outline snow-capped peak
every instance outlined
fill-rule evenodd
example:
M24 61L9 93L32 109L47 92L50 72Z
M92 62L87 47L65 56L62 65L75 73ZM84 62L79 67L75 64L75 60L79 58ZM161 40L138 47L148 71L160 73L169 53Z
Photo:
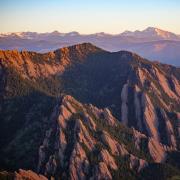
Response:
M138 38L146 38L161 39L176 39L177 35L173 33L159 29L160 28L150 27L149 27L141 31L137 30L133 32L131 31L126 31L120 34L123 36L132 36Z

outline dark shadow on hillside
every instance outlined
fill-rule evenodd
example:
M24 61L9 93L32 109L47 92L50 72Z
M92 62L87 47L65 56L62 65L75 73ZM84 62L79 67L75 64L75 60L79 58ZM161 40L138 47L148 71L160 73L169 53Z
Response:
M130 74L130 67L128 63L131 59L130 53L126 52L121 52L113 53L103 52L101 53L95 54L88 56L86 60L82 63L78 63L66 69L60 78L62 79L64 83L63 85L64 93L69 94L76 98L78 100L84 103L91 103L96 106L102 108L108 107L114 110L115 114L120 113L120 109L121 99L121 91L123 86L126 82L128 77Z

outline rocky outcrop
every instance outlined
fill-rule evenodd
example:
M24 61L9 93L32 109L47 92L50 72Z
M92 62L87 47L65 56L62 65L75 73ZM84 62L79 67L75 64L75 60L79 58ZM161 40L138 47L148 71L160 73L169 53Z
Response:
M144 141L148 142L144 146L150 157L156 162L163 162L166 156L166 151L170 151L170 149L166 148L162 145L154 138L150 138L134 129L132 131L131 138L128 147L123 141L119 139L111 132L110 128L118 128L120 125L118 120L112 116L111 112L107 109L99 109L91 105L83 105L72 97L68 95L62 98L60 107L55 107L51 120L54 121L55 127L53 127L47 131L43 143L39 149L39 161L38 170L48 176L61 177L73 179L86 179L87 177L91 177L91 179L113 179L112 170L117 171L119 167L117 160L118 157L125 158L129 161L129 168L138 172L149 164L146 159L139 157L131 152L130 146L134 146L137 151L142 151L141 145ZM123 128L118 130L126 136L127 131L123 132Z
M140 98L139 97L141 94L140 88L136 85L134 91L134 102L135 112L135 116L137 120L137 126L141 132L143 129L141 117L142 111Z
M115 155L123 156L128 154L128 152L125 148L124 144L119 144L116 140L112 139L108 133L104 131L103 132L101 136L102 142L108 146L109 147L112 154Z
M113 157L112 157L108 151L103 149L100 153L100 161L104 162L104 163L112 169L115 170L119 169L118 168Z
M161 163L165 161L166 157L168 152L170 152L174 150L174 147L170 146L167 146L160 143L155 139L150 137L148 137L145 135L141 133L133 128L133 138L135 143L135 147L138 149L140 149L140 145L142 144L142 141L147 142L145 143L146 145L147 151L153 160L154 162Z
M148 165L148 164L145 160L137 158L137 157L131 154L130 157L130 168L132 169L136 169L138 172L142 169Z
M158 141L159 141L158 126L158 121L154 105L152 103L148 95L143 95L142 97L142 101L144 113L144 123L148 132L148 134L151 138L152 137Z
M17 172L15 172L15 176L14 179L17 180L25 180L23 179L30 180L47 180L47 178L45 176L36 174L36 173L30 170L23 170L21 169Z
M99 162L99 163L96 167L94 174L94 176L90 179L99 179L97 180L103 179L108 180L112 179L112 176L107 166L104 162Z
M82 147L78 142L75 146L70 158L70 159L69 169L70 179L76 180L81 179L86 179L87 176L90 168L89 162L85 152Z
M174 99L178 100L178 99L177 95L173 91L170 86L171 86L168 82L167 77L166 79L166 75L165 75L156 68L154 68L155 74L157 79L160 84L160 85L163 89L166 94L170 97ZM177 80L173 78L172 77L172 81L174 80L173 84L175 82L177 82ZM176 87L175 85L173 85L177 88L177 84Z
M128 99L127 101L128 93L128 84L125 84L122 89L121 96L122 105L121 106L121 115L122 123L126 125L127 125L128 121L128 109L127 105Z
M132 75L136 77L133 81L131 76L129 76L127 82L130 82L129 85L125 84L124 85L121 91L121 117L122 123L131 127L132 126L143 133L150 137L153 137L156 141L160 143L164 143L169 146L172 146L175 150L177 146L177 141L178 137L176 133L175 133L177 125L174 125L172 117L168 115L170 114L179 112L180 106L180 97L179 99L180 90L179 92L180 83L175 75L170 75L166 73L162 66L161 68L156 65L139 59L135 62L138 64L138 67L133 67L134 74ZM130 87L132 90L132 95L128 94ZM128 98L132 96L132 99ZM178 119L175 120L178 121Z
M162 162L164 161L166 156L165 149L165 148L154 139L150 138L150 139L148 143L149 153L150 151L151 156L155 162Z

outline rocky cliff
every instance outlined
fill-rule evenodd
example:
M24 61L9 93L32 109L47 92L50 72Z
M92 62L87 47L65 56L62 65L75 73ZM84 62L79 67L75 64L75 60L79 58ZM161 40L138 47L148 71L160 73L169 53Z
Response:
M64 96L61 101L61 106L56 106L52 115L51 120L55 123L47 130L42 144L39 149L39 155L38 172L39 172L48 176L62 177L66 179L86 179L87 177L90 179L110 179L123 177L124 171L120 172L123 167L128 171L138 172L145 167L151 162L164 162L166 158L167 153L173 151L172 147L161 144L154 138L150 138L134 129L135 128L129 129L122 125L111 113L107 108L103 109L99 109L92 105L82 104L77 101L72 96Z

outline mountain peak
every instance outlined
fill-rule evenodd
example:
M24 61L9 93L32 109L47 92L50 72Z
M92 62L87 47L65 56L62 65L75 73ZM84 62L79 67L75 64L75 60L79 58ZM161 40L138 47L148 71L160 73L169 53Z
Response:
M144 38L152 40L170 40L177 39L177 35L173 33L163 30L160 29L155 27L147 27L147 28L141 31L138 30L134 31L124 31L124 32L120 34L124 36L129 36L139 38Z
M61 48L54 51L55 54L59 54L60 53L64 58L64 56L71 57L73 56L73 60L82 61L84 60L90 55L96 54L102 52L106 52L102 49L101 49L90 43L80 43L82 44L77 44L70 46Z
M142 31L145 32L151 32L156 30L157 29L159 28L153 27L147 27L147 28Z
M58 31L56 30L54 31L50 34L57 35L62 34Z
M165 38L165 35L172 34L174 34L167 31L154 27L149 27L142 31L143 32L148 32L155 33L161 36L164 36Z
M101 32L93 34L96 35L98 37L103 37L112 36L112 35L104 32Z
M93 44L88 42L83 42L85 43L76 44L68 47L64 47L66 48L79 50L83 50L85 52L92 51L96 52L94 51L104 51L104 50L98 47Z
M68 36L75 36L80 35L79 32L75 31L73 31L66 34Z

